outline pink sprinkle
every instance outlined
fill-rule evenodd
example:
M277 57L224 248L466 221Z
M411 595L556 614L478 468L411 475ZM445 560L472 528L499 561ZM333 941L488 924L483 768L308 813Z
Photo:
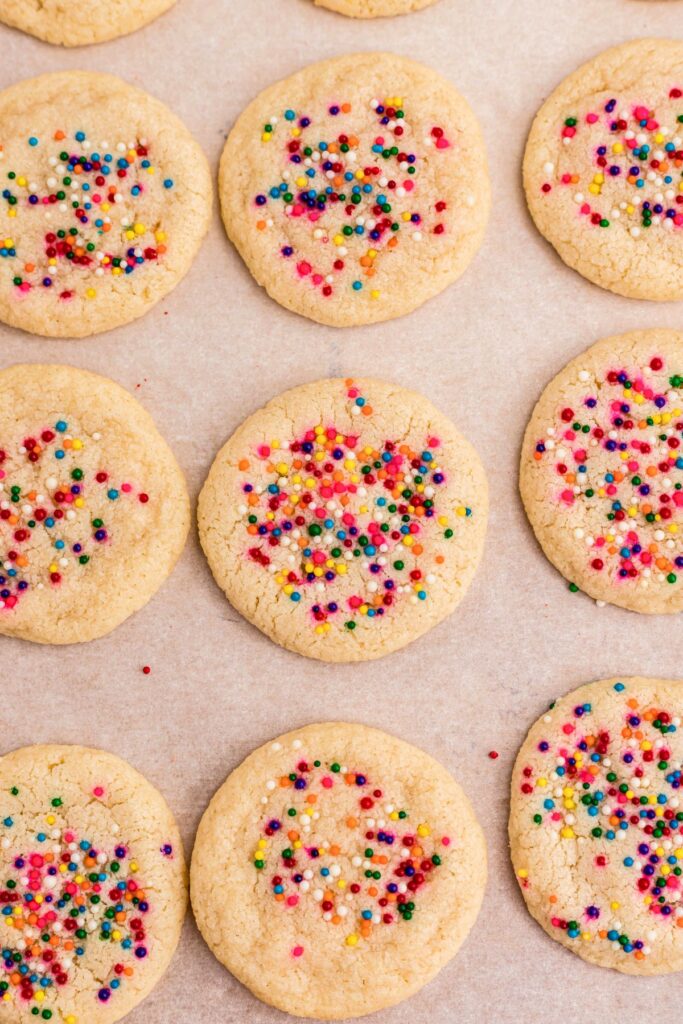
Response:
M450 142L444 137L442 137L437 140L436 145L436 149L443 149L450 148Z
M586 119L587 123L592 124L596 123L598 120L598 115L594 113L590 113L586 115Z
M98 786L93 789L93 795L98 798L101 798L104 794L104 789L100 786Z
M321 782L323 788L330 789L333 785L333 780L329 777L324 777Z
M448 847L451 843L451 838L444 836L441 841L443 846Z
M121 486L121 490L125 493L129 493L133 489L132 488L131 484L127 483L123 483Z
M311 265L306 261L302 261L297 264L297 270L300 276L306 276L310 274L312 269Z
M297 958L303 955L304 951L304 947L297 944L292 950L292 955Z

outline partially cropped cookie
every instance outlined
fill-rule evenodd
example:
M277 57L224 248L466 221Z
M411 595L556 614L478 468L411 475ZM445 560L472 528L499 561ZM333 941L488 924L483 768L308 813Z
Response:
M551 242L565 262L594 283L622 295L643 299L664 300L683 299L683 42L679 40L647 39L632 41L605 51L572 74L552 93L539 112L529 136L524 163L524 181L530 210L540 232Z
M137 319L166 296L188 271L208 227L212 201L212 187L207 163L202 151L182 123L164 104L112 75L68 70L23 81L0 93L0 222L0 321L36 334L60 337L81 337L108 330Z
M513 773L509 831L514 869L529 911L551 937L587 961L631 974L654 975L683 970L683 815L680 799L683 759L683 683L641 678L626 678L588 684L559 699L532 728L519 753Z
M369 18L400 15L420 10L436 2L436 0L315 0L316 5L321 6L333 11L355 18Z
M425 397L384 381L330 379L304 385L280 395L245 421L217 455L198 501L199 536L217 582L238 611L280 645L304 655L328 661L359 661L383 656L412 642L451 613L463 597L480 562L486 530L488 499L485 474L475 450Z
M426 753L382 732L358 724L326 723L303 727L259 748L236 769L218 791L201 821L192 860L191 879L192 906L201 932L217 958L262 1001L297 1016L333 1019L361 1016L393 1005L418 992L456 953L476 920L486 883L486 845L469 800L449 773Z
M225 228L257 281L282 306L327 325L350 326L385 320L410 312L454 282L468 266L482 242L489 213L490 189L486 155L480 128L468 104L445 78L419 63L388 53L358 53L315 64L263 91L243 113L230 134L220 163L219 186Z
M178 943L187 903L186 871L180 836L171 812L162 795L132 767L110 753L82 747L49 745L22 748L0 758L0 992L3 1020L10 1024L52 1020L65 1024L112 1024L125 1016L151 992L166 971Z
M0 633L43 643L75 643L105 635L149 601L171 571L185 543L189 525L189 500L182 471L149 415L129 393L111 380L69 366L17 365L0 373Z
M69 0L68 4L61 0L0 0L0 21L48 42L71 47L103 42L136 31L149 23L173 6L177 0Z
M520 487L527 514L546 556L573 585L597 600L644 613L678 612L683 609L683 334L669 330L635 331L602 340L567 365L543 392L526 430L521 457Z

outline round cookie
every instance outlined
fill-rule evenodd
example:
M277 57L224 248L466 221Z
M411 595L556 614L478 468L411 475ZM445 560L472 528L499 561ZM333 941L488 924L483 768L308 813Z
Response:
M0 372L0 634L46 643L64 644L90 640L107 633L148 602L170 573L184 545L189 527L189 500L182 472L150 416L127 391L108 379L70 366L17 365Z
M183 124L158 100L110 75L67 70L20 82L0 94L0 177L4 183L0 198L0 321L40 335L81 337L114 328L140 317L166 295L188 271L208 227L212 202L212 188L207 160Z
M606 51L571 74L548 98L534 121L524 158L524 182L530 211L538 228L568 265L599 286L629 297L656 300L683 299L683 44L682 40L650 39L632 41Z
M457 952L477 918L486 882L486 844L472 807L458 784L442 766L417 748L377 730L358 724L328 723L303 727L257 749L218 790L200 824L191 865L191 902L201 932L217 958L262 1001L297 1016L333 1019L361 1016L398 1003L421 989Z
M477 454L446 417L421 395L382 381L333 379L314 382L283 393L245 421L217 455L199 498L198 523L201 542L216 580L236 609L278 644L304 655L326 661L352 662L380 657L407 645L448 616L462 599L476 571L483 550L488 510L487 481Z
M258 283L281 305L319 322L335 326L357 325L390 319L408 313L445 288L463 273L482 243L490 209L490 188L486 155L480 128L468 104L447 80L429 68L391 53L358 53L315 64L265 90L242 114L229 136L220 164L219 189L225 228Z
M436 2L436 0L313 0L317 5L348 16L358 18L371 18L406 14L420 10Z
M70 0L65 5L64 0L2 0L0 7L0 22L21 30L45 41L71 47L103 42L135 31L151 22L173 6L177 0Z
M2 1018L9 1024L50 1019L65 1024L112 1024L126 1015L152 991L169 965L177 945L187 905L186 871L181 840L171 812L162 795L127 763L107 752L76 746L47 745L22 748L0 758L0 910Z
M681 770L683 763L683 682L624 677L585 685L554 703L532 728L519 753L512 775L509 829L513 866L529 911L551 937L587 961L630 974L653 975L683 970L683 813L680 806Z
M527 516L546 555L572 585L598 600L643 613L673 613L683 609L683 376L683 334L669 330L643 330L604 339L570 362L544 390L527 428L521 456L520 487Z

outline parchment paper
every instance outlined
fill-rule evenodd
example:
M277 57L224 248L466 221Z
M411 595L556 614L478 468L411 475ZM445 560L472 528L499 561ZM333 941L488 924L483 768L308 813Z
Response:
M675 1008L683 991L683 976L638 980L587 965L552 942L528 916L508 863L506 829L510 765L529 726L554 697L586 681L620 673L683 678L681 617L648 617L596 606L586 597L571 594L536 545L517 496L517 463L523 427L542 388L569 358L608 333L658 325L683 328L682 305L636 302L603 292L564 267L527 217L520 181L520 163L530 120L551 89L580 63L608 46L637 36L683 36L683 0L443 0L418 15L360 23L314 7L311 0L181 0L173 11L140 33L96 47L67 52L1 28L0 87L47 70L82 68L114 72L164 99L188 124L216 167L227 131L248 101L264 86L315 60L355 50L386 49L422 60L447 75L471 102L485 129L494 185L494 212L483 251L459 282L413 315L391 323L342 331L315 325L278 307L255 285L226 238L218 216L190 275L161 305L136 324L84 341L46 341L0 326L0 367L19 361L62 361L106 374L135 391L175 450L195 497L217 449L245 416L287 387L329 375L374 374L421 390L449 415L479 450L490 477L492 510L485 561L459 612L423 639L384 661L348 667L327 666L286 653L239 618L215 586L194 535L167 585L146 608L104 640L72 648L44 648L2 638L2 750L37 742L76 742L108 748L131 762L165 793L179 820L189 854L197 822L214 790L252 748L299 723L335 718L371 723L423 747L450 768L468 791L488 836L491 878L480 920L456 960L415 999L373 1019L391 1024L559 1024L599 1020L639 1024L665 1005ZM254 999L214 960L188 917L181 947L170 971L147 1002L127 1018L131 1024L263 1024L287 1019Z

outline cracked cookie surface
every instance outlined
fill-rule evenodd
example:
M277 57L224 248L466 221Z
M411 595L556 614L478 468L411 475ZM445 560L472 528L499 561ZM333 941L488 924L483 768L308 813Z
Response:
M474 449L427 399L418 394L379 380L330 379L304 385L280 395L246 420L217 455L198 501L199 536L216 581L239 612L281 646L325 661L359 661L383 656L412 642L450 614L464 596L480 561L486 531L488 496L485 473Z
M71 367L35 364L14 366L0 373L0 634L46 643L76 643L103 636L148 602L170 573L184 545L189 527L189 500L182 471L149 415L129 393L109 379Z
M115 1024L151 992L167 968L177 945L187 905L186 871L181 840L170 809L159 792L127 763L103 751L74 746L47 745L22 748L0 757L0 997L3 1021L12 1024L51 1020L57 1024Z
M604 339L570 362L544 390L527 427L521 456L520 487L526 512L544 553L572 585L597 600L644 613L674 613L683 608L683 335L672 330L637 331Z
M524 158L524 181L529 209L539 230L557 250L563 261L594 283L625 296L655 300L683 299L683 43L679 40L647 39L632 41L605 51L570 75L545 102L533 123Z
M454 956L476 920L486 881L486 845L469 800L449 773L428 755L407 743L361 724L327 723L303 727L259 748L234 771L214 797L201 822L192 859L191 890L193 907L201 932L217 958L260 999L294 1015L327 1019L359 1016L396 1004L417 992Z
M532 728L519 753L512 776L509 830L513 865L529 911L551 937L587 961L627 973L649 976L683 970L683 812L680 796L683 780L683 682L627 677L587 684L555 702Z
M172 7L177 0L67 0L0 0L0 21L50 43L71 47L103 42L135 31L143 27Z
M112 75L68 70L17 83L0 95L0 321L36 334L59 337L81 337L105 331L137 319L164 297L187 273L208 227L212 203L212 188L207 160L187 129L164 104Z
M487 160L480 128L468 104L445 78L419 63L388 53L360 53L312 65L261 93L239 118L226 143L219 170L219 191L225 228L257 282L282 306L322 323L341 327L381 321L406 314L443 290L463 273L482 243L491 205Z

